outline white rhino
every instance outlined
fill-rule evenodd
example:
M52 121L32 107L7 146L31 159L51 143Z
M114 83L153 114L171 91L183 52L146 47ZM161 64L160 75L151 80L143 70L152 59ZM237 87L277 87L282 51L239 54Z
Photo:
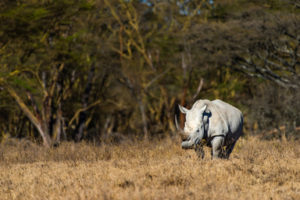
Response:
M179 108L182 113L186 114L186 120L184 130L181 130L178 125L176 117L175 122L177 127L183 134L188 136L187 140L182 142L182 149L190 149L194 147L199 157L204 157L204 152L202 147L203 143L202 141L205 141L207 146L212 147L212 158L228 158L233 149L238 138L242 135L243 129L243 116L240 110L229 104L220 100L197 100L194 104L190 110L184 107L179 105Z

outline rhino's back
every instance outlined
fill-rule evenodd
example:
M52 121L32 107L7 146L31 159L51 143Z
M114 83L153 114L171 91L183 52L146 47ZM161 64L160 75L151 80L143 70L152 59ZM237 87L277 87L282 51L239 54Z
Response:
M225 116L229 121L230 118L234 118L238 117L238 118L242 117L242 112L237 108L221 100L217 99L218 100L213 100L212 102Z
M212 135L217 134L218 134L220 128L224 130L222 131L227 133L224 134L238 132L242 129L243 123L243 116L241 111L235 107L221 100L217 99L212 101L205 99L200 99L193 104L192 110L196 110L201 108L205 105L207 105L209 110L211 111L212 115L210 119L211 127L209 128L215 129L210 131L212 131Z
M213 106L215 110L214 109L215 114L219 115L218 118L220 120L224 120L224 122L228 128L229 134L234 134L241 131L243 124L243 116L241 111L235 107L223 101L217 99L217 100L212 101Z

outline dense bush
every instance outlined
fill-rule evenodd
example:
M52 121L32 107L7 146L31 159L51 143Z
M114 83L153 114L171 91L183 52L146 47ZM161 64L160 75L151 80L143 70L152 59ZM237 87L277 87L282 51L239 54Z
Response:
M299 125L298 105L299 99L299 49L300 26L299 5L291 1L183 1L147 1L99 0L85 1L52 0L38 2L30 1L1 1L0 6L0 130L2 138L9 136L30 138L37 141L41 141L47 146L59 143L62 139L80 141L85 138L90 140L101 141L108 137L121 138L127 135L145 138L160 136L174 132L174 114L178 114L176 107L178 103L190 106L196 99L203 98L212 99L219 98L229 102L242 109L245 114L246 132L284 127L295 130Z

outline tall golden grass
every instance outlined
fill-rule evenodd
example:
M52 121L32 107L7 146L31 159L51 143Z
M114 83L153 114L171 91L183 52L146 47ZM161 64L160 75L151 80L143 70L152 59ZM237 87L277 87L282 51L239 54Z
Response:
M206 157L200 161L193 150L184 151L180 147L180 142L178 138L169 138L158 141L144 142L127 142L117 145L106 145L96 146L84 143L77 144L71 143L64 143L57 148L49 149L48 150L27 141L6 140L0 147L0 199L111 199L300 199L300 141L262 140L257 137L252 136L247 138L240 138L229 160L211 160L210 149L205 149Z

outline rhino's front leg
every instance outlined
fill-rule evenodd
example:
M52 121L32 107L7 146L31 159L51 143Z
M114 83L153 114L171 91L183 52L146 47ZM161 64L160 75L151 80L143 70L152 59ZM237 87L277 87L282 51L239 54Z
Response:
M218 158L222 158L222 149L224 142L224 137L220 136L217 136L216 138L215 136L211 142L212 148L212 159Z

